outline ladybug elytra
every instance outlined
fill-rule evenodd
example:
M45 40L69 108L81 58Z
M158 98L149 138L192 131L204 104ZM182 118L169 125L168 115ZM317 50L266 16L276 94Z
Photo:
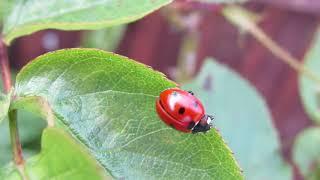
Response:
M159 97L156 101L156 109L159 116L166 124L177 130L188 133L193 132L191 133L204 132L210 130L211 126L211 120L214 118L210 115L205 114L205 109L200 100L195 97L192 92L188 92L177 88L171 88L161 92Z

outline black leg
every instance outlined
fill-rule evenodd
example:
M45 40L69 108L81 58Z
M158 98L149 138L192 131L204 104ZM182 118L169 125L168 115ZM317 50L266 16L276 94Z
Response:
M205 132L210 130L211 128L212 127L208 124L204 125L202 125L199 123L192 129L192 133Z

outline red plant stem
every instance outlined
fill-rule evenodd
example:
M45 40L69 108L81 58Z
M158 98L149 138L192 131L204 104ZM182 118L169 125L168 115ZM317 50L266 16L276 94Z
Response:
M23 167L24 163L23 155L22 153L22 149L19 136L18 129L17 114L17 110L13 110L8 113L9 121L9 125L11 141L13 154L14 161L18 168L19 168ZM1 77L3 84L3 88L5 93L9 93L11 89L12 85L11 80L11 74L8 57L7 52L7 48L1 37L0 40L0 63Z
M3 85L3 88L5 93L9 93L10 90L12 85L11 82L11 77L9 63L7 52L7 48L1 37L0 42L0 63L1 77Z
M17 119L17 110L11 110L13 111L9 112L9 126L11 139L13 155L14 157L14 161L17 166L20 166L24 164L23 154L22 153L22 149L19 137Z

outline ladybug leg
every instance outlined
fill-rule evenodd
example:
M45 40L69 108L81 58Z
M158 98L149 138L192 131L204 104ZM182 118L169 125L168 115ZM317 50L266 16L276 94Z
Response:
M201 125L199 122L192 130L193 135L195 133L201 132L205 132L209 130L210 130L211 126L207 124L208 125Z
M188 93L194 96L194 93L192 91L188 91Z

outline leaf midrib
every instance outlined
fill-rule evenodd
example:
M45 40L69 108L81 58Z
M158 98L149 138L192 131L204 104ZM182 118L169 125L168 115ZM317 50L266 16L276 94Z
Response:
M107 93L105 94L111 93L115 93L130 95L139 96L143 96L155 98L159 97L151 94L148 94L136 92L130 92L120 91L109 89L110 90L100 91L87 93L74 95L73 96L69 96L66 98L72 98L85 96L96 95L102 94Z

